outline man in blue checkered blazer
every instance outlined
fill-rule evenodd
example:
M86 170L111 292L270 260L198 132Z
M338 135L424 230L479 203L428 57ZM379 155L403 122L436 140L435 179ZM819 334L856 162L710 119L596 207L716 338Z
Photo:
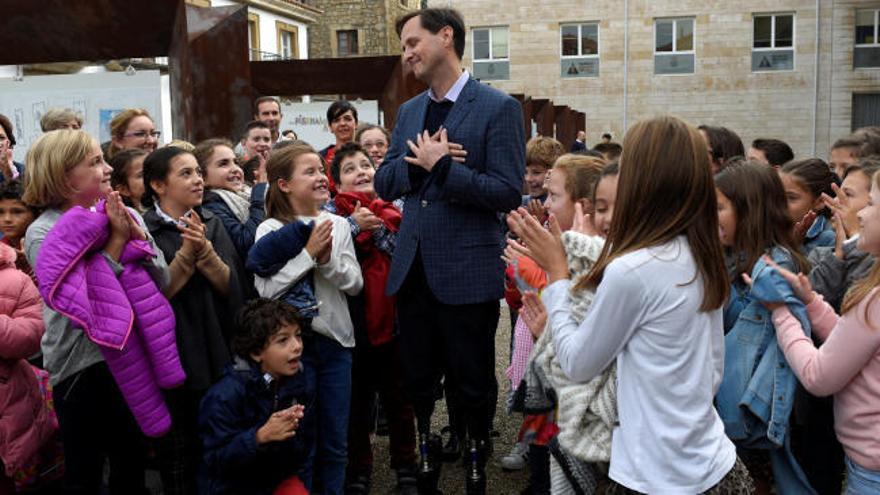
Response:
M520 206L524 172L524 132L521 106L516 100L471 78L461 67L465 33L462 16L451 9L426 9L405 15L397 23L406 63L430 89L401 105L389 150L375 177L376 192L387 201L404 198L403 216L386 291L397 296L402 358L408 390L415 408L422 445L430 441L429 429L436 385L444 374L466 420L471 450L479 455L468 472L467 493L483 493L485 481L483 466L491 412L490 396L494 385L494 336L499 316L499 301L503 295L504 265L500 258L504 242L499 215ZM426 471L433 459L422 458L419 471ZM431 491L425 484L422 472L420 492Z

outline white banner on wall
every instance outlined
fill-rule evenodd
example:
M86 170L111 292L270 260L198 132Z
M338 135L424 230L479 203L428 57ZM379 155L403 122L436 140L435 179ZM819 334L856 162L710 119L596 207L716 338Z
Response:
M102 142L110 140L108 123L117 113L126 108L145 108L155 120L157 130L170 132L170 129L163 129L160 76L159 71L139 71L133 75L127 75L123 72L36 76L26 76L21 82L8 78L0 78L0 112L12 121L16 143L14 150L14 159L23 163L29 146L42 134L40 119L47 110L54 107L67 107L82 113L84 117L84 130ZM162 142L169 138L163 135Z
M317 149L321 149L331 144L335 144L335 137L330 131L327 124L326 113L332 102L321 102L299 103L292 104L288 103L282 105L282 111L283 115L280 130L292 130L297 133L298 138L307 142ZM361 102L351 101L357 110L359 123L381 124L378 102L374 100L366 100Z

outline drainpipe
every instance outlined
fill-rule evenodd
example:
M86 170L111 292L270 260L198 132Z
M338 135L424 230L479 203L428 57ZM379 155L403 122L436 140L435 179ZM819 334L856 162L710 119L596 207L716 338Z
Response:
M816 156L817 146L819 90L819 74L820 52L820 0L815 0L815 13L816 17L815 24L815 49L814 72L814 90L812 136L812 149L811 156Z
M622 133L625 134L627 130L628 98L628 64L629 48L628 25L629 18L628 15L628 0L624 0L624 48L623 71L623 116L622 120L623 124Z

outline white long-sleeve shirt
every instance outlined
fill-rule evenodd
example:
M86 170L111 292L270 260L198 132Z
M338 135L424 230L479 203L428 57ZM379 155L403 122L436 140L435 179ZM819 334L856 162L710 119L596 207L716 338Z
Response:
M345 295L357 295L364 285L361 270L357 259L349 225L346 219L322 210L318 217L297 217L304 222L314 221L316 225L328 219L333 222L332 239L332 249L329 261L323 265L318 265L305 249L288 261L280 271L270 277L255 276L255 286L260 296L273 299L281 297L288 289L314 268L314 282L315 296L319 304L318 315L312 322L313 330L340 343L343 347L353 347L355 343L353 327ZM257 229L255 239L258 240L263 236L285 226L279 219L270 218L262 222Z
M554 342L561 367L572 380L587 381L601 373L613 360L617 361L619 425L613 432L609 477L626 487L643 493L692 494L704 492L719 482L733 468L736 458L735 447L725 434L723 424L713 405L713 398L722 378L724 350L722 311L699 312L703 297L703 284L685 237L680 237L666 244L625 254L608 265L585 320L578 326L572 318L565 299L571 283L567 280L557 281L544 290L543 295L551 323L556 329Z

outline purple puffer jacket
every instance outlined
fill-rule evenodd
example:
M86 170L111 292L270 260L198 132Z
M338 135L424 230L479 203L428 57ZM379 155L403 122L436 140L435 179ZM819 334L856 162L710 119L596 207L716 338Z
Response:
M185 380L176 345L175 320L172 308L141 263L156 256L147 241L131 240L125 246L119 261L124 268L118 278L101 252L109 237L109 221L102 201L93 210L77 207L69 209L47 234L35 266L40 292L48 306L68 318L99 346L111 372L141 429L147 436L156 437L168 432L172 420L159 387L169 389L181 385Z

